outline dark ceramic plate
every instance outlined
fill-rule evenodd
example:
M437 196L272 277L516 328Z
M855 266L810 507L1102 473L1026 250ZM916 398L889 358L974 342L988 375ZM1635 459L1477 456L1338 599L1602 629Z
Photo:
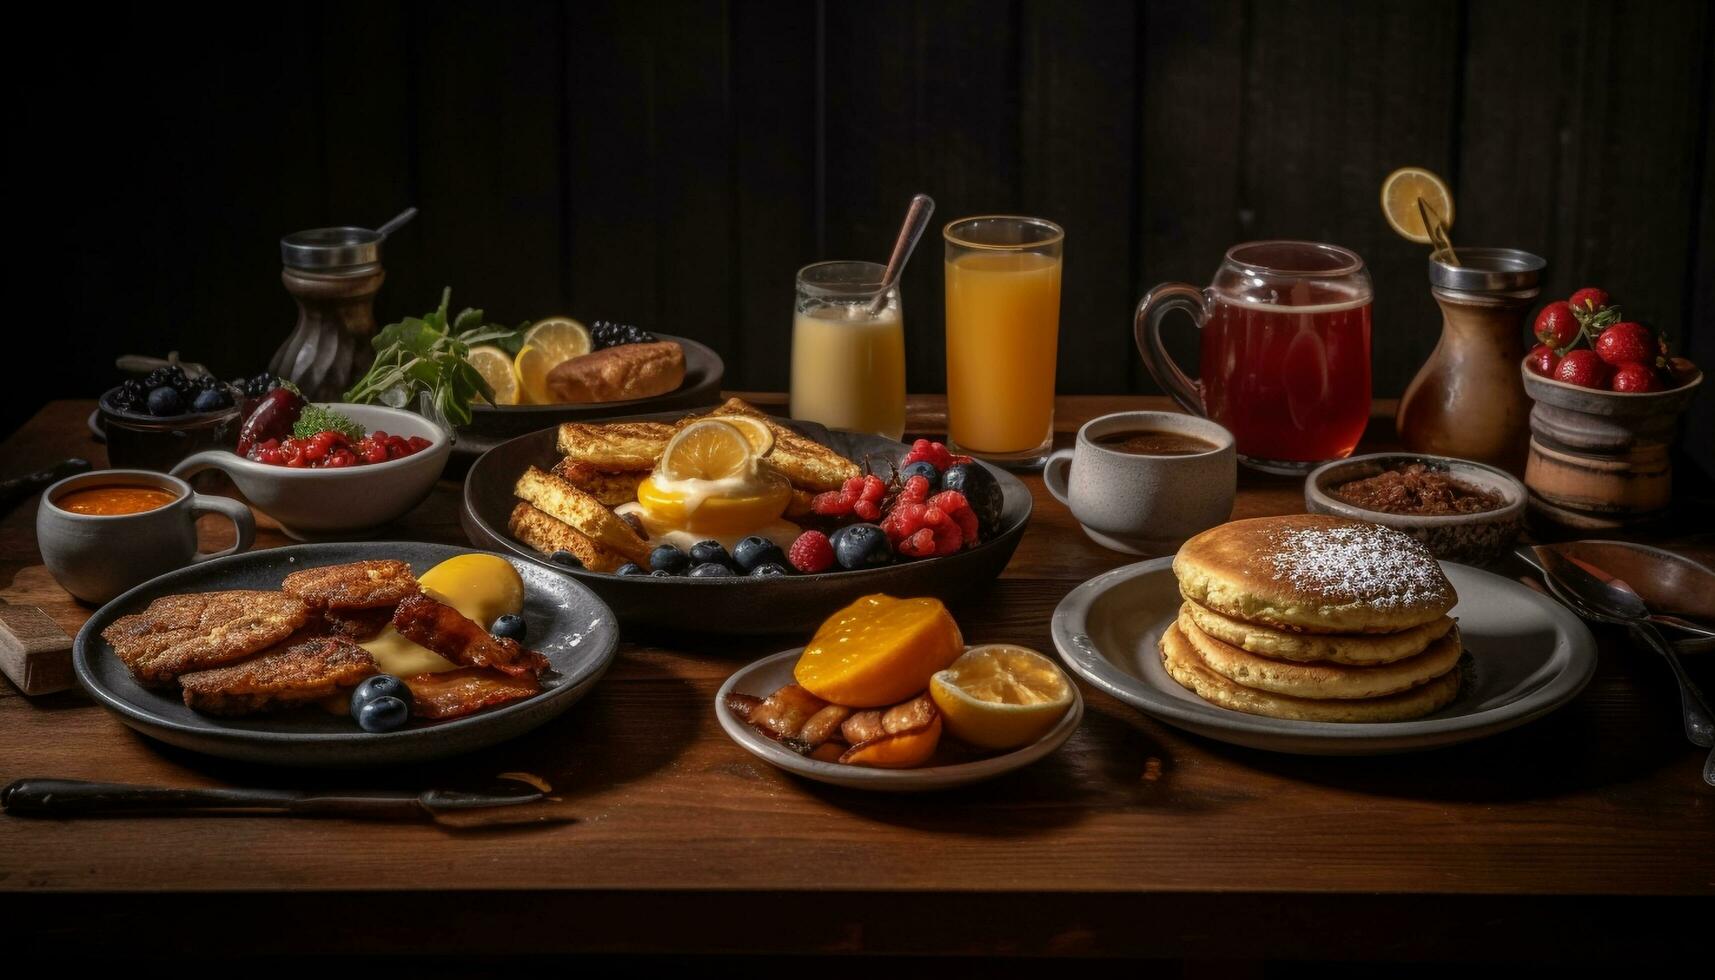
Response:
M234 589L276 590L286 574L299 569L369 559L389 558L408 561L418 574L468 549L436 544L368 542L300 545L239 554L168 573L130 590L97 611L75 638L73 657L79 683L129 727L173 745L229 759L287 766L358 767L422 761L479 749L521 735L565 711L597 682L614 659L619 636L614 613L585 587L532 563L513 560L524 580L528 645L548 656L552 666L536 696L461 718L437 722L412 721L405 729L386 733L363 733L349 718L311 709L242 718L218 718L194 712L181 702L176 688L156 690L139 685L99 633L118 617L143 610L151 600L169 594Z
M559 458L555 448L555 429L551 428L506 442L485 454L472 466L466 478L461 520L472 544L521 558L539 567L567 574L590 587L615 610L623 624L664 630L743 635L811 632L830 614L862 596L877 592L900 596L933 596L952 601L988 584L1004 570L1028 524L1032 506L1030 491L1012 474L983 463L1005 493L1000 531L993 539L958 555L903 563L881 568L762 579L622 576L562 568L508 536L508 518L517 501L511 489L529 464L548 470ZM777 419L853 460L898 463L909 449L904 444L877 436L828 430L816 424ZM676 421L683 413L659 413L640 417Z
M591 421L638 413L711 406L718 402L724 374L724 362L714 350L692 339L656 333L659 340L679 342L685 355L685 379L679 388L669 393L648 398L588 404L495 406L472 405L472 424L459 428L453 454L471 459L506 440L566 421Z

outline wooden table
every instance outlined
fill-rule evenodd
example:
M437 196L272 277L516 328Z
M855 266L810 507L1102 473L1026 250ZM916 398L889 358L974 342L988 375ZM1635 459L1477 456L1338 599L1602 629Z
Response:
M722 735L711 708L714 690L738 664L789 645L786 640L721 641L679 651L628 643L608 677L566 716L514 742L444 764L356 775L269 771L176 751L133 733L77 691L33 700L0 683L0 782L30 775L189 785L479 786L501 771L527 770L549 779L568 823L481 829L323 819L164 817L54 821L0 817L0 905L13 948L167 954L194 938L200 952L708 952L1050 954L1154 957L1466 959L1482 956L1635 961L1691 952L1702 942L1715 889L1715 794L1697 778L1702 755L1679 735L1676 695L1662 665L1604 631L1598 676L1571 706L1521 729L1456 749L1382 758L1299 758L1237 748L1176 731L1090 689L1083 727L1061 751L1036 766L966 791L911 797L872 795L798 781L752 758ZM994 588L954 609L970 642L1016 641L1049 651L1053 607L1077 583L1129 560L1093 545L1032 477L1037 509L1017 556ZM88 616L40 567L30 504L0 521L0 597L43 606L70 631ZM89 402L54 402L0 448L0 474L36 467L75 453L102 460L84 428ZM1243 473L1235 518L1301 511L1300 482ZM396 528L397 537L462 543L452 481ZM1166 407L1158 398L1060 398L1058 426L1063 444L1081 421L1122 407ZM939 399L913 399L913 431L939 430ZM1391 405L1378 404L1374 432L1390 433ZM265 529L256 547L284 543ZM1692 668L1710 686L1708 660Z

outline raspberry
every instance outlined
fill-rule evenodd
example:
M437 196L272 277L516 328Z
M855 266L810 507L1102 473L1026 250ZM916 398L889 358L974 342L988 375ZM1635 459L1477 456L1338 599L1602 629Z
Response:
M838 491L828 491L817 495L812 499L811 510L818 515L835 517L848 515L852 513L857 502L863 498L866 486L866 477L854 477L847 480ZM885 492L885 484L881 488Z
M930 484L927 478L920 475L916 475L909 478L901 490L898 498L898 502L912 502L921 503L927 499Z
M918 461L927 461L943 472L954 463L954 458L943 443L918 438L913 444L910 450L901 463L902 467Z
M853 505L852 513L865 522L875 522L880 516L880 508L878 504L866 499L861 499Z
M793 567L806 574L813 574L827 570L834 564L835 558L832 546L827 536L821 532L812 530L804 532L794 540L789 550L788 560Z
M932 557L935 553L935 543L934 532L928 528L923 528L913 534L900 540L895 547L896 553L916 558Z

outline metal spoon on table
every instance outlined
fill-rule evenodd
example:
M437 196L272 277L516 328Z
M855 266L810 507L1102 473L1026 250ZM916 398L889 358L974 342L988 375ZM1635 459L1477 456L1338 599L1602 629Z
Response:
M1636 594L1601 581L1580 566L1551 550L1539 551L1546 582L1552 592L1583 618L1626 626L1633 636L1652 648L1667 661L1679 686L1685 735L1695 746L1715 747L1715 720L1703 694L1685 672L1677 654L1650 619L1650 611ZM1705 783L1715 786L1715 751L1711 751L1702 769Z

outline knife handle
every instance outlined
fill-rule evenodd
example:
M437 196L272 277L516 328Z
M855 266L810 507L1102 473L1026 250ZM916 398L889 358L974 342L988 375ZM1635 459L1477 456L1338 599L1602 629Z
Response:
M0 481L0 513L6 513L26 498L67 477L90 470L92 466L88 460L80 458L70 458L49 468Z
M72 815L90 813L147 810L153 811L219 808L287 809L302 795L293 791L178 788L40 778L25 778L13 782L0 791L0 809L15 815Z

